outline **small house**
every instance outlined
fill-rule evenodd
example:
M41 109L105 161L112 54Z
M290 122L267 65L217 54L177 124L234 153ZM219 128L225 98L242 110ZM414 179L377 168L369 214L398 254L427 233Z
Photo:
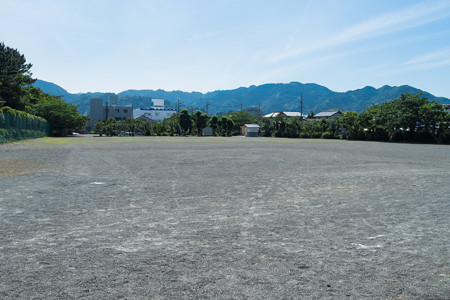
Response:
M243 135L247 137L257 137L259 132L260 126L256 124L243 124L245 125L241 126L242 131L242 135Z

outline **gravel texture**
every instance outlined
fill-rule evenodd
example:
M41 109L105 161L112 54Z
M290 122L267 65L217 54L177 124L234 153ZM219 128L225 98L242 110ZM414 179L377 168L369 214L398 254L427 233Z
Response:
M319 140L262 138L203 138L183 137L115 138L82 136L69 138L47 138L0 146L0 299L319 299L450 299L450 146Z

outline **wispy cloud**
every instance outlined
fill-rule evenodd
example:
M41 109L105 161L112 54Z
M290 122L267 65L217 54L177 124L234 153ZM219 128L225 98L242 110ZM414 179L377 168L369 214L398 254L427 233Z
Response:
M379 16L353 26L343 31L337 35L308 46L302 46L295 48L291 46L285 47L285 51L277 56L273 57L272 61L276 62L331 47L388 34L416 27L433 22L446 17L450 14L449 10L450 4L448 1L441 1L439 2L427 2L416 5L404 10Z
M415 71L427 70L439 68L446 67L450 65L450 48L442 50L433 52L425 54L426 55L417 56L405 62L398 65L390 66L383 71L385 72L379 72L377 76L383 76L399 74Z
M407 66L419 66L424 65L437 64L450 60L450 48L449 48L433 52L428 54L412 58L403 65Z

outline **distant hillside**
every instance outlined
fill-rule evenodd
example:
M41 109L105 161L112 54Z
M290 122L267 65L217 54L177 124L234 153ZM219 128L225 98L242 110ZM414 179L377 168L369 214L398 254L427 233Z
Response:
M49 94L56 96L66 96L70 94L66 91L66 90L59 86L53 83L41 80L36 80L36 82L32 85L39 88L46 93Z
M435 100L442 103L450 103L449 98L436 97L424 91L407 85L393 87L386 85L377 89L369 86L352 91L342 92L334 92L323 86L312 83L304 84L297 82L290 83L266 84L258 86L243 87L231 90L221 90L205 93L193 92L154 90L129 90L119 93L119 104L145 108L151 106L151 98L163 98L167 100L166 105L170 108L177 108L179 100L182 108L198 108L205 111L206 104L209 104L208 110L210 114L240 110L241 106L244 108L261 106L261 111L265 113L277 111L300 111L300 95L303 95L303 112L307 113L312 111L316 113L322 111L337 109L344 111L355 111L360 112L369 106L398 98L403 93L409 92L413 94L420 92L430 100ZM89 99L95 97L107 100L112 93L95 93L71 94L59 86L49 82L38 80L34 85L41 88L45 92L54 95L62 96L66 101L79 106L79 111L83 114L89 114Z

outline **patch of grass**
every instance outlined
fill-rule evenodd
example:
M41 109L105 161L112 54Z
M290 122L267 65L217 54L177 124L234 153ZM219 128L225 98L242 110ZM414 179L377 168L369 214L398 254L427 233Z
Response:
M0 160L0 175L7 177L13 177L33 175L40 169L43 168L44 164L45 163L37 161L15 160Z
M222 143L268 143L266 142L275 143L297 144L302 143L318 143L322 144L336 142L324 139L301 139L279 138L265 138L261 137L257 138L231 137L166 137L154 136L152 137L60 137L56 138L52 137L41 138L40 140L47 144L60 145L80 144L95 145L109 143L123 143L146 142L163 142L180 143L189 142Z

